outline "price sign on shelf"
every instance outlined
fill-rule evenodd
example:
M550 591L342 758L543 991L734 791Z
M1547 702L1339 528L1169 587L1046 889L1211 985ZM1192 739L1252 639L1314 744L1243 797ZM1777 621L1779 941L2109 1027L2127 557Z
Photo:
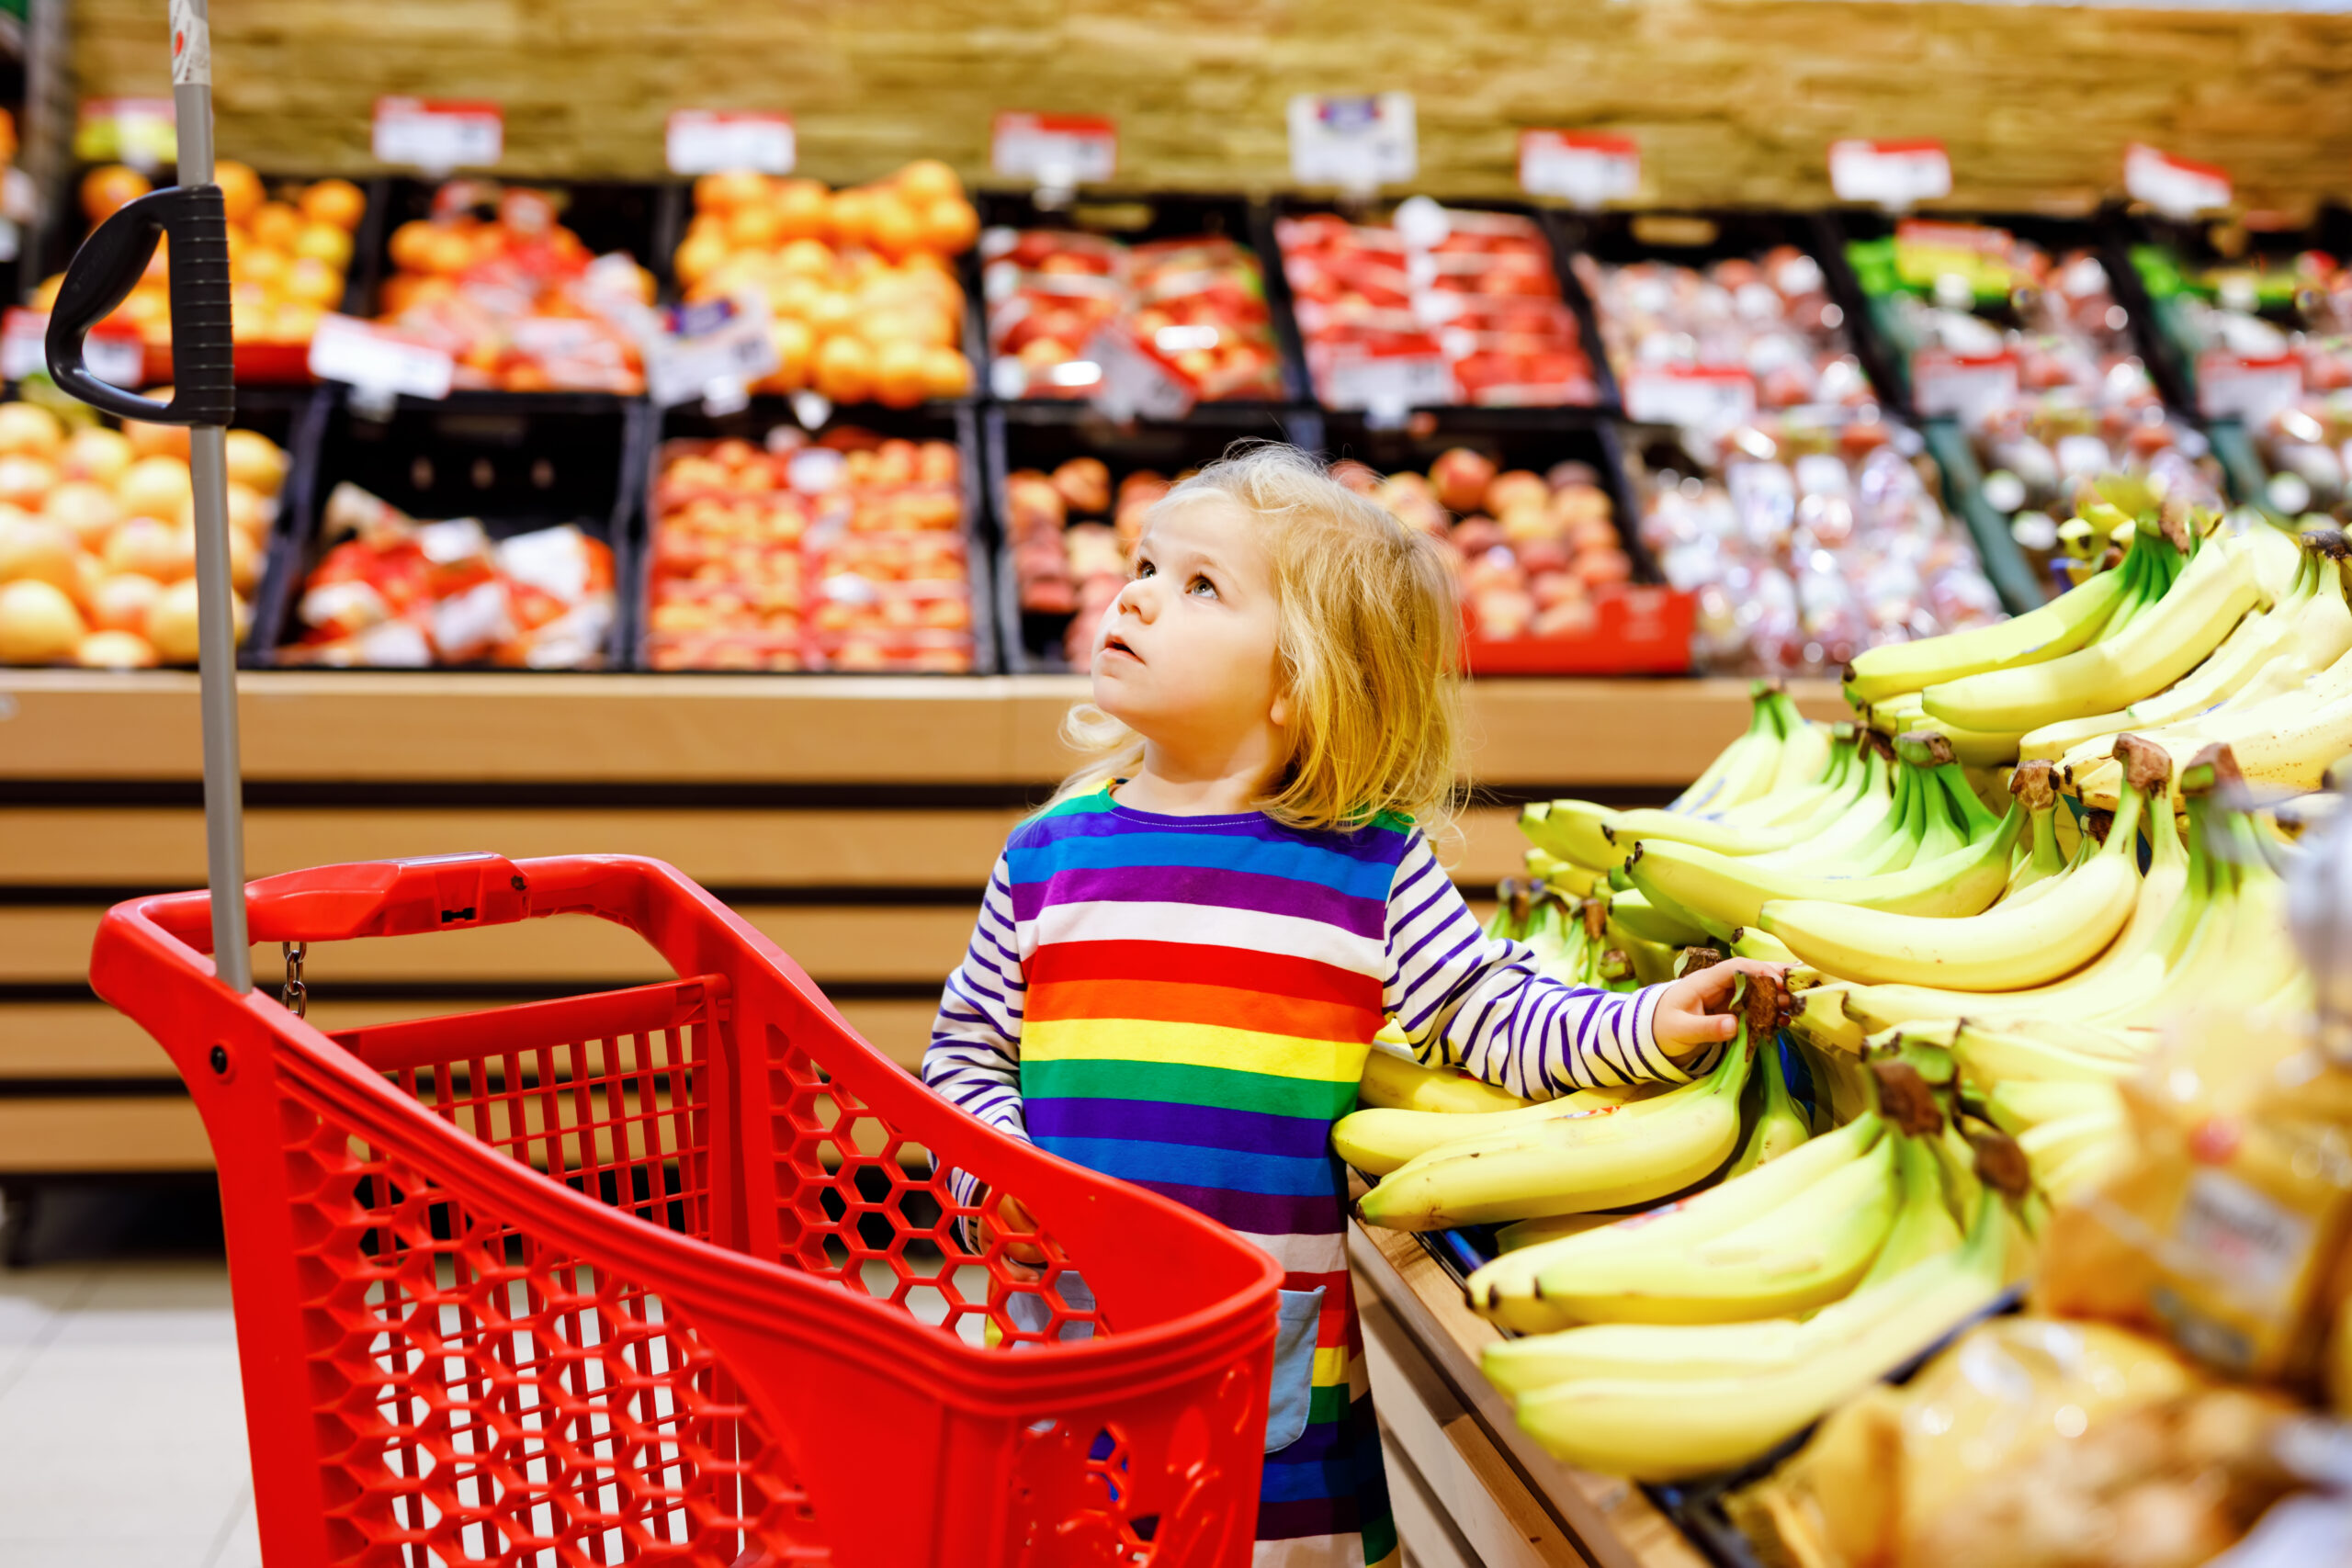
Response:
M1050 189L1065 191L1110 181L1116 169L1117 134L1114 121L1106 117L1002 111L995 115L991 126L991 167L999 177L1027 181Z
M2020 387L2020 364L2015 354L1960 355L1939 350L1923 350L1912 357L1913 399L1921 416L1953 416L1969 424L2016 400Z
M1195 400L1192 389L1150 353L1147 352L1123 325L1114 322L1100 329L1086 344L1082 357L1097 366L1101 376L1089 389L1089 400L1109 419L1122 423L1139 417L1166 421L1181 420L1190 412Z
M2178 158L2144 144L2132 143L2126 150L2123 182L2131 197L2171 217L2186 219L2230 206L2233 198L2233 186L2226 173L2215 166Z
M403 337L376 323L332 312L322 317L310 345L307 367L317 378L348 383L382 397L401 394L430 400L446 399L451 389L455 366L449 353Z
M86 163L120 162L145 172L176 159L175 109L172 98L120 98L84 99L78 107L73 148L75 158Z
M1827 162L1833 189L1839 199L1897 210L1951 194L1951 171L1948 154L1941 141L1928 140L1894 141L1842 140L1830 144Z
M1461 400L1451 362L1443 355L1410 350L1387 354L1361 350L1331 360L1321 379L1325 399L1332 407L1367 411L1377 415L1396 416L1417 407L1447 406Z
M1627 417L1637 423L1668 424L1710 433L1727 428L1752 417L1758 402L1754 376L1743 367L1645 366L1634 367L1624 378L1622 389Z
M791 173L797 162L797 140L791 117L772 112L679 109L669 114L664 133L667 165L673 174L688 175L746 170L778 175Z
M375 101L372 144L374 155L380 163L415 167L430 175L445 175L459 168L494 166L503 157L503 111L494 104L386 96Z
M1564 198L1578 208L1597 208L1613 200L1627 200L1637 194L1640 182L1639 144L1630 136L1608 133L1523 129L1519 137L1520 184L1529 194Z
M2275 415L2294 404L2306 390L2302 363L2290 353L2256 359L2210 352L2199 355L2196 363L2197 389L2200 413L2210 419L2238 419L2254 427L2265 424Z
M1384 184L1411 181L1419 170L1414 100L1408 93L1390 92L1374 95L1295 95L1289 100L1287 122L1293 175L1300 184L1331 186L1367 193Z
M112 386L135 389L144 382L144 345L136 330L126 323L100 322L85 339L85 367L98 379ZM45 339L50 319L47 312L10 307L0 319L0 377L17 382L32 373L46 372Z

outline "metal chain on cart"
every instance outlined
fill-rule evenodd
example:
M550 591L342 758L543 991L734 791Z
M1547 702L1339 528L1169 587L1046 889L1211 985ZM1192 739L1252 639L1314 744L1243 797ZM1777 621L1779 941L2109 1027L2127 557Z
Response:
M282 1004L298 1018L307 1016L307 991L303 976L303 964L307 951L307 942L290 942L281 944L285 966L285 980L281 994Z

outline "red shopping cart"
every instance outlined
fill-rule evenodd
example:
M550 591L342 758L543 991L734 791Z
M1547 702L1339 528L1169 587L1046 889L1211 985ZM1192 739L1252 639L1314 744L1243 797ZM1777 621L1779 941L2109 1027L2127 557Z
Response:
M163 1043L188 1085L218 1158L262 1548L270 1567L858 1564L1233 1565L1250 1554L1280 1273L1270 1258L1182 1206L1048 1156L938 1100L855 1035L786 954L671 866L625 856L509 861L488 853L327 867L244 884L222 433L234 407L225 215L213 172L206 0L171 0L179 185L139 198L97 227L69 267L48 328L47 362L59 387L123 417L188 425L195 494L209 891L133 899L107 913L93 950L92 986ZM251 987L250 940L301 944L447 931L551 917L595 917L631 928L668 962L673 981L326 1035ZM168 406L98 382L84 366L84 336L129 293L164 232L170 234L175 394ZM987 1184L978 1208L954 1201L951 1166ZM1073 1312L1058 1282L1081 1269L1094 1305ZM1042 1228L1009 1227L996 1211L1013 1193ZM984 1251L963 1250L964 1222L986 1220ZM1007 1258L1016 1244L1042 1249L1042 1271Z

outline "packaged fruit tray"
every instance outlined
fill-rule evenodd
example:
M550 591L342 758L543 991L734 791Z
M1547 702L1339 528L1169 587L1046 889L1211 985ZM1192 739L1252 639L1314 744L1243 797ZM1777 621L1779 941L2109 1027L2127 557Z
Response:
M1634 420L1695 423L1745 410L1821 404L1855 407L1878 400L1849 278L1826 252L1819 227L1804 216L1758 212L1580 213L1547 209L1544 217L1592 315L1613 400Z
M1464 664L1470 674L1678 675L1690 670L1694 605L1691 596L1665 585L1654 559L1629 525L1633 516L1614 423L1555 412L1542 424L1492 411L1458 410L1417 416L1403 428L1381 428L1362 416L1329 415L1325 441L1344 479L1359 485L1405 520L1447 539L1459 564L1465 617Z
M647 541L635 592L638 610L637 668L664 671L989 673L998 667L983 534L977 412L970 407L843 410L820 430L805 430L781 400L762 399L741 412L718 417L673 409L647 473Z
M1260 251L1282 263L1269 276L1277 310L1295 320L1316 397L1328 408L1374 411L1385 418L1413 408L1474 406L1497 410L1599 406L1604 400L1599 351L1576 284L1535 209L1517 204L1478 201L1442 203L1418 197L1376 212L1351 216L1299 198L1278 198L1262 211Z
M194 664L196 658L193 516L186 429L140 423L121 425L52 393L51 407L15 400L0 405L0 664L74 663L96 669ZM274 543L304 504L325 412L323 395L310 389L241 389L227 445L232 575L248 661L266 642L255 604L266 599L277 554Z
M2238 218L2178 222L2138 211L2114 220L2128 267L2118 268L2149 326L2150 366L2175 406L2203 417L2238 499L2263 503L2286 515L2335 508L2352 497L2345 443L2352 429L2352 212L2327 206L2301 224L2261 226Z
M619 584L632 581L631 525L652 435L652 411L640 401L555 395L470 395L435 404L403 400L386 419L368 417L331 392L311 482L279 544L261 615L261 656L275 664L378 669L450 668L615 670L626 668L628 643Z
M636 396L645 389L636 328L657 297L666 258L657 232L664 187L648 183L400 179L385 182L379 244L370 249L365 286L355 310L453 355L458 390Z
M754 394L817 393L839 406L905 408L973 401L984 362L974 247L979 219L951 168L926 158L867 185L829 189L822 182L741 172L714 175L668 188L662 243L678 297L687 303L757 293L768 307L777 368L750 388Z
M1981 491L1956 483L1954 496L1974 532L1984 564L2013 611L2032 608L2063 584L2050 575L2061 527L2075 517L2075 497L2086 482L2119 473L2140 476L2207 505L2220 501L2204 430L2166 404L2158 358L2148 352L2148 313L2111 223L2099 218L1928 216L1902 219L1850 212L1838 219L1846 255L1881 340L1889 377L1955 479L1972 466L1986 477ZM1963 457L1947 423L1972 449Z
M990 394L1001 400L1087 400L1102 389L1102 370L1086 356L1097 332L1111 330L1185 401L1295 403L1309 395L1294 321L1272 310L1267 271L1250 203L1240 197L1171 195L1104 197L1045 210L1026 193L983 192L978 199L982 228L979 251Z
M1853 411L1804 408L1758 416L1712 436L1687 427L1629 424L1624 433L1627 475L1639 520L1636 530L1669 582L1696 595L1695 657L1702 669L1720 674L1831 674L1866 647L1982 624L2003 614L1968 528L1943 510L1941 479L1919 433L1869 408Z
M996 565L996 615L1001 628L1004 668L1013 673L1085 670L1091 627L1126 578L1126 546L1140 526L1141 512L1178 477L1217 458L1237 440L1288 441L1314 450L1322 445L1322 417L1310 409L1203 403L1182 423L1112 423L1083 406L1035 401L993 404L980 412L989 488L1002 538Z
M364 295L367 263L381 242L386 181L359 186L339 177L261 174L234 160L221 160L215 170L230 227L235 376L240 385L307 385L309 341L322 312L356 310ZM151 177L121 164L83 165L42 241L42 280L28 296L32 308L47 311L67 263L98 221L130 200L174 180L168 169ZM171 381L168 243L159 244L142 280L110 319L138 330L145 347L144 385Z

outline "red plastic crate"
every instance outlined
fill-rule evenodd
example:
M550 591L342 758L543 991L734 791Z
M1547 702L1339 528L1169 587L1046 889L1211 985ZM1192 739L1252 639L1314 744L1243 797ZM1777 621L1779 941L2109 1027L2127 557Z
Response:
M628 856L505 861L481 853L301 871L248 885L253 940L312 942L472 929L568 913L622 923L656 948L679 978L651 986L324 1034L265 994L232 994L212 976L207 895L178 893L119 904L100 925L91 983L163 1043L188 1083L219 1162L262 1545L270 1564L1241 1564L1250 1556L1279 1273L1270 1258L1190 1210L1006 1138L939 1100L855 1035L786 954L671 866ZM1063 1271L1081 1269L1101 1307L1071 1314L1054 1291ZM978 1257L958 1250L955 1226L985 1213L1001 1229ZM1040 1233L1003 1230L993 1211L1007 1191L1040 1218ZM980 1208L957 1205L946 1190L950 1164L988 1183ZM1002 1250L1029 1240L1047 1253L1042 1278L1024 1278ZM1023 1330L1007 1311L1017 1293L1043 1299L1046 1330ZM1095 1337L1054 1343L1060 1324L1082 1317Z

